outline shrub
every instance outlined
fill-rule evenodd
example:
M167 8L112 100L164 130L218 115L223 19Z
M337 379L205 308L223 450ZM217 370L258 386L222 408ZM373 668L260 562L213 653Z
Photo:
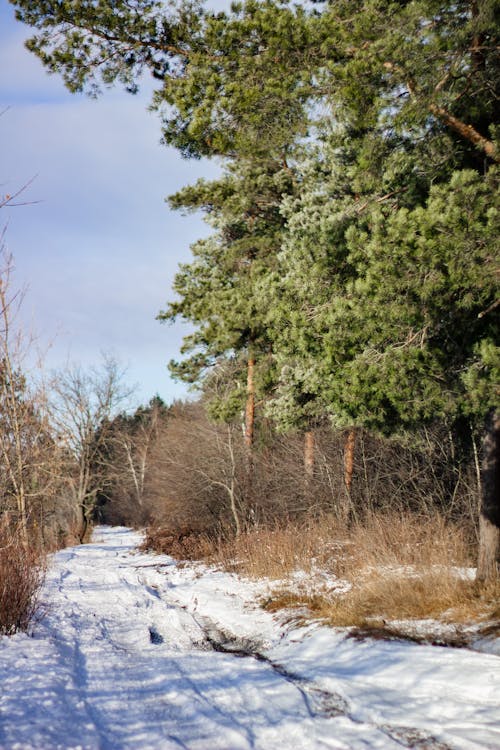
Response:
M3 528L0 532L0 634L10 635L18 631L26 630L39 611L38 595L44 576L44 564L40 554L33 549L22 545L16 535Z
M179 560L197 560L211 555L213 542L207 534L201 531L196 531L189 527L182 527L175 529L168 527L149 527L146 532L144 541L140 548L146 551L152 550L158 553L169 555Z

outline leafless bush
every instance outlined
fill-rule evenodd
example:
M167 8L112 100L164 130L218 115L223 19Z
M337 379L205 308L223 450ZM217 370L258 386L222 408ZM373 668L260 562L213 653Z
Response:
M147 531L141 548L145 550L152 550L159 553L170 555L178 560L197 560L205 558L209 558L212 554L215 541L214 537L207 533L194 531L189 527L181 528L174 530L168 527L150 527Z
M200 404L176 404L171 410L168 420L161 430L152 452L149 475L146 483L148 500L152 508L152 515L156 523L175 529L189 527L197 531L232 525L235 532L243 513L242 504L244 500L242 478L244 462L241 440L236 427L213 424L209 421Z
M189 527L196 532L209 532L213 537L237 535L254 528L276 528L292 521L313 520L326 515L337 518L337 524L355 524L375 514L402 513L430 516L436 512L450 520L458 521L472 534L477 513L478 487L473 451L464 452L456 438L440 424L409 439L386 439L357 429L355 436L352 475L346 483L346 432L335 432L325 425L314 430L314 454L305 468L304 459L304 434L277 435L269 422L259 423L250 467L240 425L215 424L208 419L201 403L178 403L168 410L168 416L159 421L153 439L149 440L147 465L143 478L140 512L133 485L121 492L120 509L115 519L123 523L124 514L130 517L175 531ZM114 499L106 511L108 521L118 506Z
M44 569L43 559L37 551L24 545L17 536L8 531L5 523L0 530L0 633L10 635L18 631L26 630L39 611L38 594L43 581Z

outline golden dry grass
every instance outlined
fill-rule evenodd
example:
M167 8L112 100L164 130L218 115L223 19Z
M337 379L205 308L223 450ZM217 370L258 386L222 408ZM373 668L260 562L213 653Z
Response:
M276 526L272 528L257 528L242 534L237 538L227 541L219 539L215 545L210 559L213 562L251 577L281 580L291 575L295 571L300 570L310 573L318 567L334 574L345 554L345 547L349 542L347 529L334 518L329 516L309 523L290 523L285 526Z
M445 622L466 623L494 618L498 616L498 598L500 594L500 587L492 586L485 590L478 587L474 581L464 580L455 575L422 570L410 576L373 574L360 584L354 585L351 591L341 597L326 599L318 615L334 625L346 626L350 625L365 626L392 620L436 619Z
M296 619L317 618L337 626L373 627L394 620L438 619L443 622L466 623L500 618L499 598L500 587L497 583L485 588L477 585L468 569L474 565L475 545L471 531L448 521L439 515L393 514L372 515L348 528L332 516L270 528L258 528L245 532L235 539L228 534L187 533L181 536L152 529L145 546L169 553L180 559L202 559L225 569L258 579L263 578L277 582L274 592L262 605L271 610L285 609L296 612L289 616ZM343 586L330 585L337 579L344 582ZM303 573L302 580L293 574L299 571Z
M274 612L284 609L289 610L291 619L314 619L339 627L381 628L390 622L434 619L445 623L466 624L497 621L500 617L499 601L500 586L491 586L487 589L479 588L474 582L457 580L450 588L446 584L436 587L434 578L421 577L416 580L381 578L377 580L371 579L367 585L356 586L349 592L341 594L318 593L308 594L284 588L277 590L262 603L266 610ZM295 618L292 613L295 609L297 613Z
M499 617L500 586L478 587L467 570L473 563L473 543L465 530L439 516L417 516L409 514L373 515L347 530L330 517L306 524L249 532L230 542L219 542L210 557L213 562L252 577L280 580L280 584L264 604L268 610L298 609L302 618L304 612L338 626L365 626L392 620L437 619L446 622L465 623ZM314 574L318 571L324 571L342 578L350 584L350 590L342 592L326 589L323 580ZM282 583L298 569L309 573L306 585Z

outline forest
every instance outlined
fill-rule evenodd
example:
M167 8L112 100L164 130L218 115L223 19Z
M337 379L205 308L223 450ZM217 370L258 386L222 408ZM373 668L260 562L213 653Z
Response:
M179 557L201 558L276 578L298 566L340 564L356 580L363 563L427 566L428 580L417 615L440 614L454 606L478 616L498 598L500 541L499 439L500 427L498 121L499 7L495 0L335 0L298 3L248 0L217 12L196 1L165 3L158 0L11 0L18 19L34 29L27 47L73 91L101 97L110 86L122 85L134 95L146 74L156 82L151 107L159 115L163 144L177 148L186 159L213 159L220 168L219 178L186 186L167 199L171 210L204 213L211 234L192 245L190 258L180 266L159 322L185 321L191 325L178 359L169 364L172 375L194 386L194 399L168 405L156 397L131 413L124 408L126 393L118 364L108 357L92 373L70 368L45 384L32 383L23 369L19 341L11 334L10 315L18 300L8 289L9 259L5 257L2 280L0 480L2 484L0 576L39 576L41 554L73 539L83 541L95 522L147 527L146 544ZM339 623L385 611L387 592L371 606L364 588L342 613L326 595L301 603ZM476 580L467 584L443 572L452 565L477 567ZM418 588L413 579L400 597L406 608ZM0 623L6 633L18 628L18 622ZM0 598L12 596L3 582Z

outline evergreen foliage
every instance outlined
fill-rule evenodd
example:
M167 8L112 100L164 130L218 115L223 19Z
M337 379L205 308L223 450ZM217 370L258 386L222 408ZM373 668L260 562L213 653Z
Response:
M182 352L192 354L181 362L172 362L170 366L173 373L188 382L198 383L216 364L221 374L223 362L229 357L234 387L225 390L223 398L213 393L211 400L212 413L228 417L241 410L244 398L244 375L250 351L258 362L258 378L262 391L269 376L272 346L266 319L266 308L262 306L261 288L272 268L276 267L276 259L284 228L284 221L280 208L283 196L293 194L295 187L293 171L272 160L241 160L229 165L222 179L209 183L201 181L171 197L170 202L173 207L188 210L201 209L207 213L207 219L215 231L208 239L198 241L192 248L194 262L181 265L173 285L179 299L158 316L160 320L173 320L179 316L197 325L195 332L185 339Z
M214 232L193 245L193 262L182 265L173 285L178 298L159 314L160 320L186 319L196 326L181 350L186 358L171 367L185 381L217 388L213 411L227 420L243 406L245 366L255 362L260 393L267 400L267 413L280 428L306 428L328 418L338 427L360 426L387 433L417 429L437 419L450 426L467 419L477 427L499 409L498 161L499 7L496 0L334 0L301 5L278 0L235 2L227 13L210 13L198 2L164 4L153 0L130 0L113 3L87 0L11 0L20 19L38 29L28 45L50 70L60 72L70 90L98 93L100 83L120 82L133 92L147 69L159 83L151 104L162 117L163 139L189 157L221 157L222 178L185 188L169 199L173 208L204 211Z
M333 217L329 211L326 220L318 220L318 213L302 210L281 261L290 270L282 283L286 311L293 297L302 303L287 319L292 335L283 336L280 347L283 362L294 362L294 367L285 364L280 396L274 410L286 421L289 417L291 393L298 388L316 397L338 426L357 424L386 431L402 426L414 426L439 418L454 420L463 413L480 420L498 401L498 334L496 256L499 211L497 175L493 169L485 180L471 171L456 172L449 183L432 188L426 205L399 209L375 203L362 215ZM331 242L340 223L340 241ZM319 236L319 241L312 244L310 235ZM328 270L336 269L329 280Z

